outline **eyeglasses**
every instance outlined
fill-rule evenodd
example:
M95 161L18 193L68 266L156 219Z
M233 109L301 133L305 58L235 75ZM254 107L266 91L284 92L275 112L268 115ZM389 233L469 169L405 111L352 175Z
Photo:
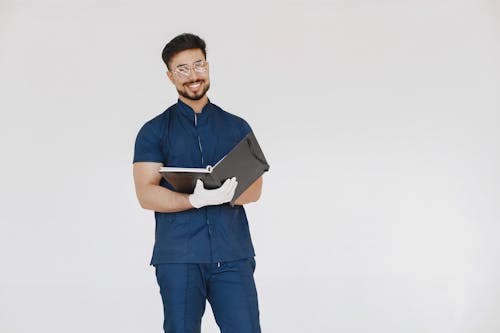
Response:
M178 76L179 78L184 79L189 77L191 72L191 68L197 73L201 74L205 73L208 69L208 62L203 60L201 60L189 65L187 64L176 67L172 72Z

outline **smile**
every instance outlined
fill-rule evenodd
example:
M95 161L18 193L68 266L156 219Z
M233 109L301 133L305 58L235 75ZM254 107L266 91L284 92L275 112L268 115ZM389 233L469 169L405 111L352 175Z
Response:
M192 82L188 84L186 84L189 88L194 89L196 89L200 87L202 83L202 81L200 80L198 81Z

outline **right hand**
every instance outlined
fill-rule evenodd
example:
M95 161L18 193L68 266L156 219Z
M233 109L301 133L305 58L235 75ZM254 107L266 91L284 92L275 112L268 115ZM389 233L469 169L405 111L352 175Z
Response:
M195 188L193 194L189 195L189 200L191 204L194 208L200 208L206 206L223 204L231 201L233 197L238 183L237 182L235 177L225 180L222 186L216 189L208 190L204 188L203 182L199 179L197 180Z

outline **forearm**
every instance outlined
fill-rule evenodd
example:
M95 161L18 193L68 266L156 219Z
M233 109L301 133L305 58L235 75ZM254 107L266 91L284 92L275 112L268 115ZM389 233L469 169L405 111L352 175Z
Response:
M260 197L262 189L262 184L263 182L262 177L260 177L235 200L235 204L238 205L243 205L249 203L258 201Z
M193 208L188 198L188 194L177 193L159 185L162 178L158 171L163 164L162 163L148 162L136 162L133 166L134 179L136 194L142 208L159 212L175 212L187 210Z
M146 209L164 213L184 211L197 207L222 203L230 201L234 193L236 183L228 179L221 188L214 190L207 190L203 188L203 184L199 180L191 201L188 194L179 193L160 186L161 176L158 171L163 164L152 162L136 162L133 167L135 187L137 197L141 206ZM262 177L260 177L245 191L240 196L234 203L240 205L257 201L260 196L262 185Z
M184 211L193 208L188 198L188 194L185 194L172 191L159 185L149 184L137 189L136 190L138 199L142 208L164 213Z

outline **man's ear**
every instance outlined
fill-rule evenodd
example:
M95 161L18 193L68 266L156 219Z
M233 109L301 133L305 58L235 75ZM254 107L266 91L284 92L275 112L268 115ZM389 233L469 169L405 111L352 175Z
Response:
M167 76L173 84L175 84L173 80L173 73L171 71L167 70L166 72Z

